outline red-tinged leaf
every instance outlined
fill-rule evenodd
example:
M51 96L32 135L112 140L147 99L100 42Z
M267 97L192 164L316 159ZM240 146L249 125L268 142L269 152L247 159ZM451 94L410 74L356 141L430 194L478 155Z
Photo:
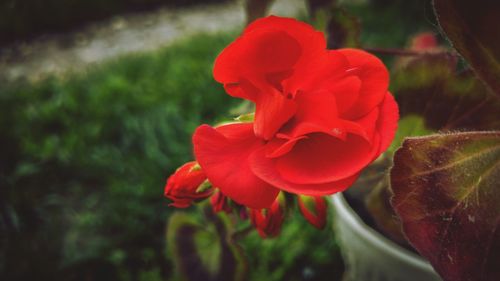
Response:
M466 71L457 75L454 62L447 57L425 56L411 62L406 66L396 71L391 77L391 87L399 106L401 117L412 115L422 116L426 129L446 131L467 130L495 130L500 129L500 99L491 92L482 82L478 80L472 72Z
M247 264L241 248L234 240L231 235L233 234L229 220L224 213L214 214L207 205L204 207L205 220L201 222L197 220L194 216L190 216L186 213L175 213L170 217L167 229L167 246L170 253L174 260L176 272L183 280L228 281L246 280Z
M478 74L493 90L496 94L500 95L500 30L499 26L500 10L500 1L492 0L473 1L467 0L434 0L434 8L441 28L447 36L455 48L471 65Z
M436 270L445 280L456 281L487 281L500 280L500 132L471 132L465 133L433 135L425 137L406 139L402 147L395 153L394 166L391 171L391 186L394 194L392 204L400 218L407 238L420 253L429 260Z
M370 186L371 190L365 199L365 205L370 214L371 214L378 229L380 231L395 242L403 246L408 246L408 242L402 232L401 227L401 223L395 213L388 199L391 195L389 187L389 181L385 170L381 172L382 178L374 185Z

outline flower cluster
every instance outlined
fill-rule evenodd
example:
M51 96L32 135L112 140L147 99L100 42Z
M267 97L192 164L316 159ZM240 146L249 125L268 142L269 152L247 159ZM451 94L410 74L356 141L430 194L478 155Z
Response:
M306 219L319 228L323 227L326 214L323 196L345 190L356 180L362 170L388 148L396 131L398 117L398 107L388 90L389 75L387 69L379 59L361 50L349 49L327 50L324 35L306 24L293 19L272 16L254 21L244 31L241 36L223 50L216 60L213 72L215 80L223 84L225 91L231 96L248 100L255 104L254 121L243 123L234 123L213 127L206 125L199 126L193 136L194 153L196 160L209 182L219 190L211 200L215 210L230 210L227 200L233 203L250 209L250 218L263 236L272 236L278 233L285 212L280 193L306 195L298 198L299 207ZM198 199L201 195L193 185L193 199ZM189 174L185 180L195 176Z

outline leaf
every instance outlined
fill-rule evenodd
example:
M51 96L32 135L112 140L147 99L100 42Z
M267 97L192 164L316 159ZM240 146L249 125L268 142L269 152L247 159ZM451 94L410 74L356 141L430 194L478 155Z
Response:
M237 116L239 117L234 118L235 121L242 122L253 122L255 118L255 113L253 112L251 113L244 114Z
M457 51L468 61L477 73L491 88L496 94L500 95L500 29L498 28L500 15L500 1L492 0L475 1L465 0L434 0L434 10L441 28Z
M439 274L446 280L458 281L473 280L500 280L500 185L500 132L472 132L452 134L440 134L417 138L409 138L404 141L403 146L395 153L394 166L391 171L391 185L393 192L392 205L401 219L406 236L420 254L427 258Z
M246 262L239 246L235 243L230 235L229 227L229 223L224 214L213 214L211 210L207 207L205 213L206 218L203 224L199 223L192 217L185 213L178 212L171 216L167 228L167 244L172 255L178 272L184 280L201 280L214 281L225 280L229 281L240 280L245 280L246 272Z
M430 130L452 131L461 130L493 130L500 129L500 99L496 96L468 70L456 75L455 62L446 57L440 56L424 56L419 59L414 60L405 67L396 71L392 76L391 86L399 106L401 116L415 115L420 116L424 119L425 127Z
M373 218L379 231L400 245L407 246L408 244L401 230L401 224L394 211L390 203L387 199L391 197L389 186L389 182L386 171L383 172L384 177L375 185L370 187L371 190L365 199L365 205L368 211Z
M410 114L405 116L398 121L398 128L395 136L393 141L391 145L385 153L388 154L392 157L396 149L400 147L405 137L412 136L421 136L431 134L433 130L430 130L425 127L424 120L421 116Z

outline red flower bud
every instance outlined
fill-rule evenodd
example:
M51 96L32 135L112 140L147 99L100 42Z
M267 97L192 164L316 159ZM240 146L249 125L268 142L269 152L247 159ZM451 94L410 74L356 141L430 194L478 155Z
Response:
M307 221L315 227L319 229L323 229L326 224L327 208L327 204L324 198L320 196L312 196L298 195L298 202L299 208L302 214Z
M260 236L264 238L276 237L280 233L282 224L284 220L285 208L285 197L281 194L277 198L272 204L270 208L262 209L250 209L250 217L252 223L258 231Z
M417 51L423 50L425 51L431 49L431 50L438 47L438 44L436 36L433 33L429 32L423 32L414 36L411 41L411 49L414 50L419 50Z
M196 162L192 161L185 164L179 168L178 168L176 172L168 178L164 191L164 196L174 201L168 205L180 208L185 208L190 206L193 201L207 198L212 194L212 190L211 186L203 185L207 179L204 173Z
M222 211L226 213L230 213L232 211L232 207L229 204L229 198L226 197L223 193L219 191L214 193L210 199L210 200L214 214L215 213Z

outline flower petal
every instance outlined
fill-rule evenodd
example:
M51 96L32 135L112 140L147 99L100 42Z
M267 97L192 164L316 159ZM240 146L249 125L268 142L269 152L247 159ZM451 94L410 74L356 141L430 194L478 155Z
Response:
M337 106L338 113L341 114L345 112L353 106L356 102L359 97L361 85L361 80L356 76L348 76L339 80L337 79L334 81L326 81L323 86L326 89L334 94Z
M252 123L240 123L221 126L215 129L207 125L203 125L197 128L193 136L194 152L197 160L207 177L214 187L218 187L225 195L237 202L252 208L265 208L270 206L280 191L273 186L263 181L252 173L249 166L248 156L256 150L264 146L263 141L255 137Z
M323 49L315 52L308 56L307 60L300 60L297 64L292 75L283 81L284 92L294 94L300 91L307 92L315 91L323 89L324 84L332 84L349 74L346 72L350 67L349 62L343 54L337 51Z
M310 25L292 18L288 18L273 16L269 16L257 20L253 22L244 30L243 35L249 34L256 31L262 30L273 29L282 30L286 32L300 43L304 53L308 55L312 51L326 49L326 42L323 32L317 31Z
M325 183L340 180L346 178L355 174L373 160L373 154L378 152L378 146L372 150L371 146L362 138L356 135L348 134L345 141L339 139L323 133L314 133L307 136L309 138L298 141L290 152L281 157L276 159L276 168L283 178L290 182L301 184L306 184L310 183L315 184Z
M272 73L290 70L298 60L302 52L300 44L291 36L285 31L274 29L267 29L262 31L250 33L240 37L224 49L215 61L213 72L215 80L221 83L237 83L243 77L247 79L263 79L267 73Z
M324 90L321 90L307 93L301 92L298 93L295 99L298 106L294 118L294 122L299 123L307 122L330 128L337 118L337 107L335 97L331 92Z
M382 102L387 91L389 80L389 74L385 66L380 59L364 51L353 49L339 49L338 51L344 55L348 60L350 65L350 69L349 73L358 76L362 83L358 99L356 103L346 112L342 114L345 118L356 119L367 114L371 110Z
M277 186L281 189L291 193L318 196L327 195L342 191L346 189L353 184L359 175L358 173L347 178L332 182L317 184L307 183L309 184L298 184L287 181L282 177L276 168L275 164L276 160L272 158L266 157L266 148L261 148L252 153L249 158L250 166L252 170L258 177L274 186Z
M284 124L295 114L297 107L296 102L284 96L276 90L271 90L266 94L262 94L257 97L256 104L255 118L254 125L255 135L267 140L271 139L280 128Z

